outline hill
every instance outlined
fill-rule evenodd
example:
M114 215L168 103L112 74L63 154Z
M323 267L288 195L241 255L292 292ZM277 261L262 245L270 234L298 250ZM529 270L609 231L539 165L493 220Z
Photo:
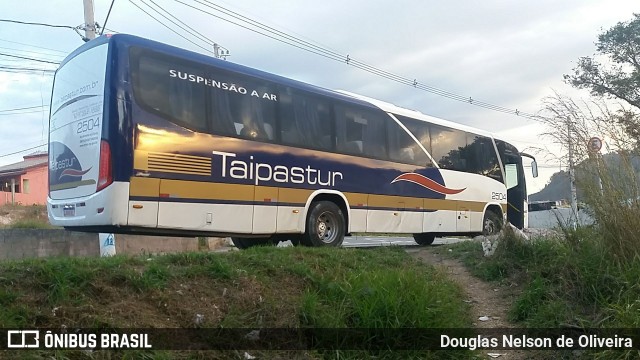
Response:
M549 181L542 190L536 193L529 195L529 201L547 201L566 200L571 198L570 189L569 175L568 171L559 171L551 176ZM589 172L585 170L588 159L576 165L577 193L578 201L582 201L583 195L579 185L581 177L590 176ZM610 169L622 169L622 157L617 154L603 154L603 160ZM634 157L631 161L636 174L640 174L640 157ZM612 172L607 174L614 179L620 179L629 175L623 172L617 174Z

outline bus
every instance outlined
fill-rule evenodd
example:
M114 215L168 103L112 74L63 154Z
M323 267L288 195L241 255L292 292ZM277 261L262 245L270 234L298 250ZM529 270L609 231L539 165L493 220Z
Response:
M52 224L76 231L181 236L230 236L239 249L286 239L309 246L339 246L350 233L412 233L417 244L430 245L438 235L496 234L507 221L519 228L526 226L526 188L522 156L514 146L485 132L351 93L332 91L131 35L119 34L100 37L82 45L63 60L55 75L50 109L48 218Z

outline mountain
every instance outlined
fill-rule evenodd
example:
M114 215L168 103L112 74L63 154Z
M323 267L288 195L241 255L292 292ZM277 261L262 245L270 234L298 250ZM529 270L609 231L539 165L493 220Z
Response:
M570 199L570 188L569 175L568 171L560 171L552 175L546 186L539 192L529 195L529 201L553 201L565 199ZM628 173L625 172L626 166L622 165L623 158L618 154L613 153L603 155L603 160L610 171L607 174L613 178L620 179L620 183L628 183L625 178L628 178ZM579 179L587 173L585 170L585 162L591 160L585 160L576 166L577 192L578 202L582 197L582 192L579 185ZM631 161L633 167L636 174L640 177L640 158L634 157ZM618 173L615 172L616 169L621 171Z
M542 190L536 193L529 195L529 201L553 201L565 199L570 199L570 187L569 176L568 172L564 171L560 171L552 175L549 181Z

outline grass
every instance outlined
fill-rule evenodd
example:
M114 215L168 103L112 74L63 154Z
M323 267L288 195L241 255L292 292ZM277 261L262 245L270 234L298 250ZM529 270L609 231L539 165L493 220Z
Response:
M460 288L435 269L413 259L401 248L389 247L369 249L294 248L258 247L239 252L219 253L183 253L157 257L59 258L13 261L0 264L0 328L57 328L62 327L115 328L304 328L341 330L353 328L372 329L368 336L384 328L387 344L414 342L407 332L388 330L410 328L463 328L471 326L471 319ZM303 354L290 352L262 353L266 358L366 358L373 356L380 358L433 358L447 356L471 358L472 352L456 352L449 355L442 352L407 351L369 350L309 351ZM239 358L244 354L220 352L201 353L161 352L146 353L126 352L128 358ZM56 353L41 353L45 357L106 359L99 351L88 357L69 350ZM316 334L318 342L326 341L337 332L323 331ZM36 353L4 353L14 358L25 359ZM194 322L197 313L203 322ZM351 346L364 346L366 340ZM249 351L254 356L261 351Z
M6 217L10 220L8 224L0 225L0 228L17 229L47 229L56 228L49 223L48 219L46 206L42 205L31 205L29 206L5 204L7 205L0 206L0 216Z
M595 328L632 329L640 327L640 262L640 258L622 260L614 254L606 251L607 247L596 227L567 231L572 240L542 239L526 242L513 236L508 236L502 239L493 256L484 258L480 242L469 242L451 245L449 254L462 260L475 275L485 280L519 285L519 293L509 312L510 320L525 327L534 328ZM637 356L637 352L608 351L593 351L590 356L607 359L612 358L628 358Z

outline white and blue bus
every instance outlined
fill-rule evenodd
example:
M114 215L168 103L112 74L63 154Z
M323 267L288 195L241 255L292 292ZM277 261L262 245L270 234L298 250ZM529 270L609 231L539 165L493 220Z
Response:
M102 36L79 47L63 61L55 75L50 112L48 212L51 224L80 231L190 236L230 236L239 248L286 238L311 246L339 246L348 233L412 233L418 244L430 244L437 235L495 233L508 221L521 229L526 223L526 188L521 155L515 147L489 133L353 94L332 91L141 38L127 35Z

